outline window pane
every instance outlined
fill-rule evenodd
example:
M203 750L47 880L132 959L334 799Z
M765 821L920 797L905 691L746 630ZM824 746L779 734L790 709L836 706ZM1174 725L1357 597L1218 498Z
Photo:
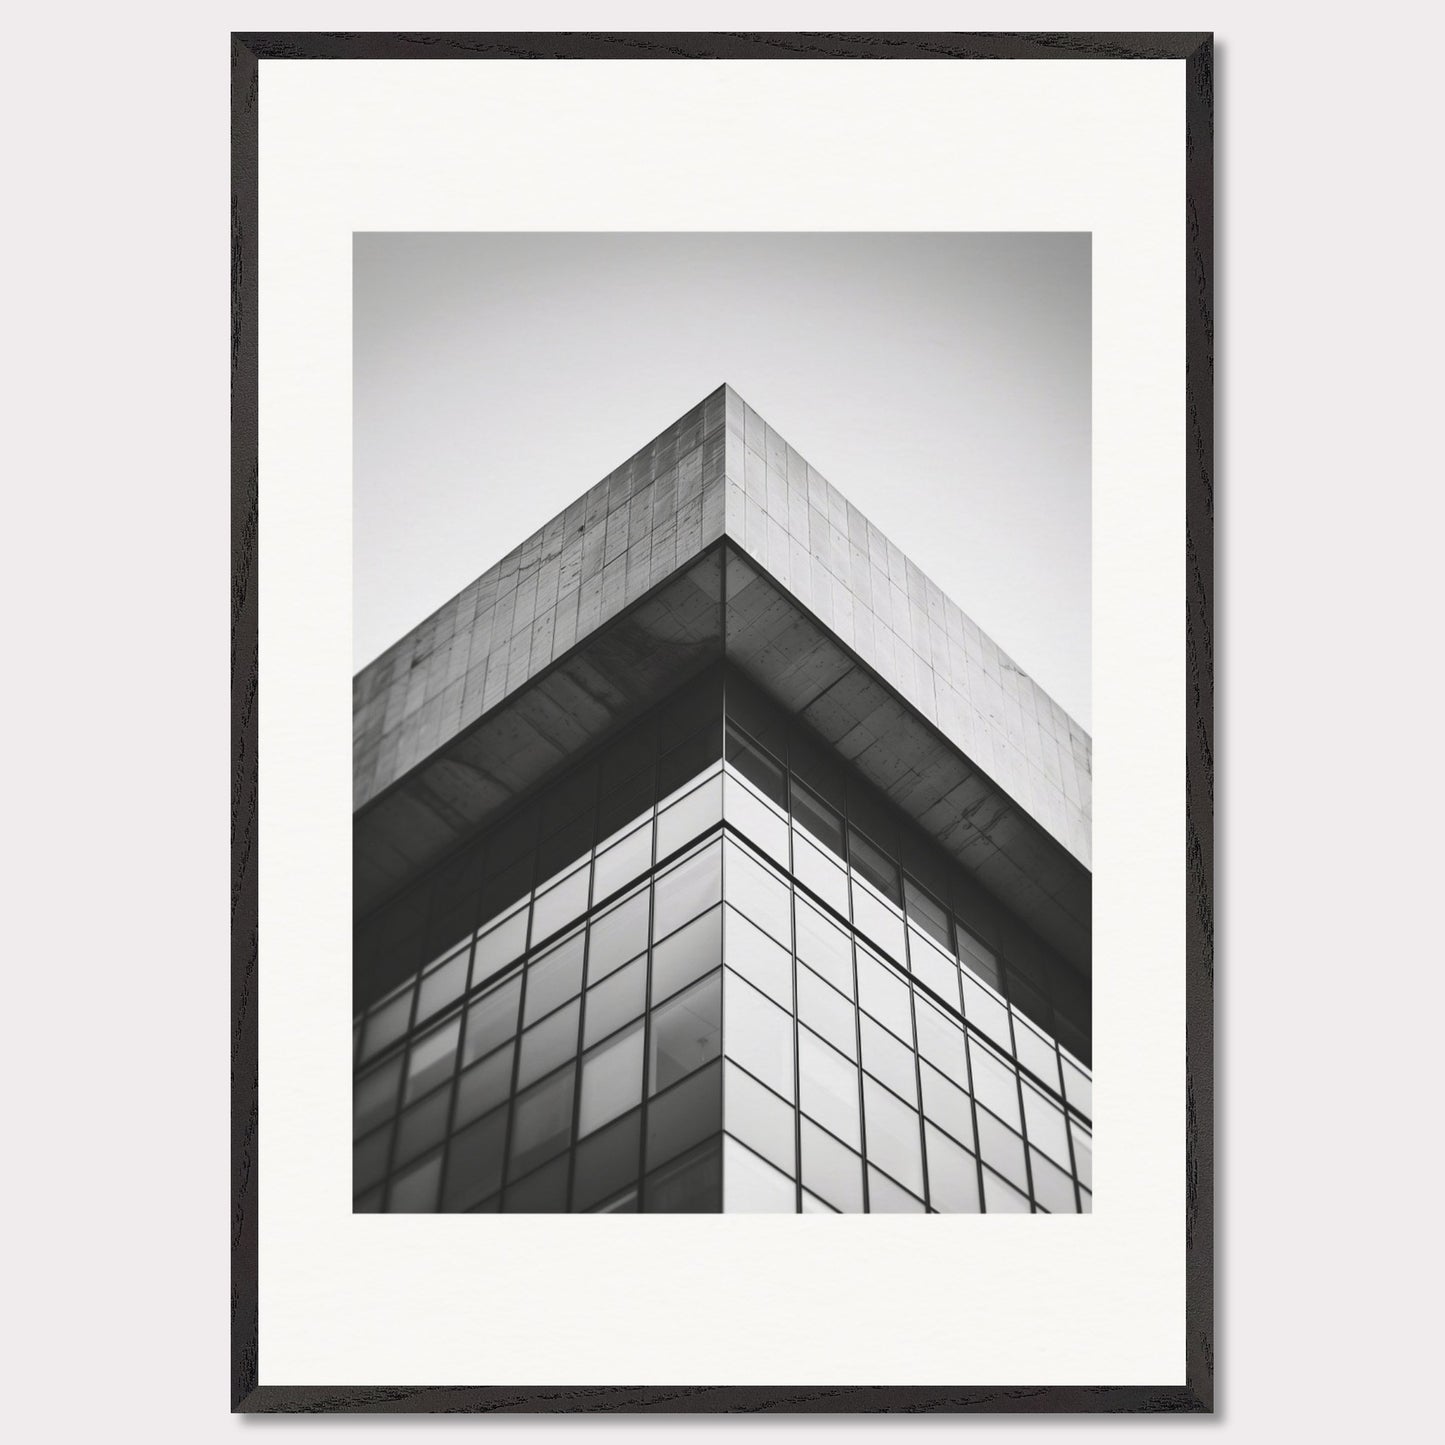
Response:
M720 1130L722 1121L721 1066L714 1065L697 1073L672 1089L653 1098L648 1104L646 1118L648 1167L653 1168Z
M691 922L654 947L652 966L652 998L655 1005L718 966L722 960L722 909L715 906L708 914Z
M582 982L585 933L579 932L542 957L532 960L527 967L524 1012L524 1022L530 1025L579 993Z
M640 1020L584 1057L578 1135L587 1134L618 1117L640 1103L642 1088L643 1028Z
M647 976L647 959L639 958L616 972L588 991L585 997L584 1043L588 1047L639 1015L644 1011Z
M965 968L996 990L1001 986L1001 976L995 954L960 926L956 932L959 955Z
M404 992L383 1005L367 1018L364 1025L361 1058L365 1060L371 1058L402 1037L408 1028L412 1003L412 992L409 986Z
M1012 1066L976 1039L970 1038L969 1047L972 1070L973 1092L976 1099L1003 1119L1015 1131L1021 1128L1016 1073Z
M727 901L780 942L791 948L791 914L789 889L781 879L734 844L729 843L726 852L724 895Z
M919 1054L932 1062L948 1077L962 1086L967 1086L965 1031L927 1000L915 995L915 1018Z
M1092 1135L1088 1130L1084 1129L1075 1120L1069 1120L1069 1126L1074 1148L1075 1166L1079 1181L1086 1188L1092 1191Z
M933 1208L946 1213L976 1213L980 1211L978 1179L974 1156L929 1124L925 1124L925 1130L930 1199Z
M726 910L725 960L732 969L746 978L791 1013L793 1006L792 954L731 907Z
M444 1208L453 1212L464 1211L500 1188L508 1111L503 1108L455 1134L450 1145Z
M856 880L852 889L853 903L853 920L855 928L887 955L900 963L905 961L904 927L901 917Z
M803 1118L801 1125L802 1182L834 1208L844 1213L863 1213L862 1161L857 1155L808 1120Z
M1057 1092L1060 1088L1059 1066L1058 1055L1051 1040L1047 1039L1014 1011L1013 1018L1014 1038L1016 1055L1020 1063L1035 1074L1045 1086Z
M421 983L417 1017L419 1021L429 1017L461 996L466 987L470 950L468 946L425 976Z
M724 779L724 818L783 868L788 868L788 828L784 819L763 802L744 784L734 777Z
M859 1002L863 1009L902 1039L911 1043L913 1036L909 988L900 974L859 948L857 955Z
M864 1104L868 1158L920 1196L923 1191L920 1127L919 1116L877 1083L864 1077Z
M980 1109L975 1116L981 1157L986 1163L1005 1175L1020 1189L1027 1189L1023 1140L985 1110Z
M915 930L911 930L909 939L910 965L914 978L938 995L941 1000L956 1010L960 1008L960 983L958 966L952 956L945 954Z
M855 872L864 878L885 897L896 903L901 901L899 887L897 866L892 859L855 828L850 830L852 863Z
M719 1212L721 1205L721 1146L715 1142L695 1153L659 1169L646 1180L644 1191L645 1213Z
M861 1148L859 1116L859 1083L857 1067L805 1029L800 1029L798 1039L800 1100L803 1111L855 1149Z
M863 1067L915 1109L919 1103L914 1052L865 1015L861 1021Z
M798 958L851 999L855 994L851 943L846 935L812 905L799 897L796 909L796 950Z
M797 1209L795 1186L793 1181L732 1138L726 1137L723 1142L723 1210L728 1213L796 1213Z
M786 803L786 778L781 764L731 725L727 729L726 761L757 787L760 792L780 806Z
M676 801L659 810L657 821L657 858L662 859L704 833L719 822L722 816L722 777L715 776Z
M796 1174L795 1116L794 1109L729 1061L724 1072L724 1123L729 1132L790 1175Z
M584 863L560 881L540 892L534 905L531 940L534 947L582 915L587 909L590 880L588 865Z
M1029 1151L1035 1201L1052 1213L1076 1213L1077 1209L1072 1177L1033 1147Z
M689 988L652 1012L650 1032L649 1093L657 1093L719 1055L721 1040L721 971Z
M573 1188L573 1209L586 1210L635 1182L639 1172L641 1113L639 1109L583 1140L577 1147Z
M518 1088L524 1088L562 1062L577 1055L580 1001L573 1002L521 1035L521 1054L518 1072Z
M852 1004L803 967L797 973L798 1017L851 1059L857 1060L856 1012Z
M575 1068L572 1063L518 1097L514 1107L513 1134L511 1148L511 1175L518 1178L566 1147L570 1142Z
M971 1149L974 1144L974 1133L969 1095L957 1087L924 1060L921 1067L924 1115Z
M648 822L598 854L594 871L593 898L600 902L646 871L652 863L652 834L650 818Z
M824 1214L833 1215L840 1212L816 1196L805 1190L802 1193L802 1206L801 1213L806 1214Z
M725 1029L728 1055L786 1099L794 1099L793 1058L793 1019L741 978L727 972L724 993Z
M449 1076L455 1063L460 1026L460 1016L454 1016L444 1024L413 1041L408 1058L407 1071L406 1098L408 1102L421 1096Z
M454 1128L460 1127L505 1101L510 1095L514 1046L509 1043L460 1075L458 1081Z
M481 936L477 942L473 977L479 983L485 981L490 975L522 955L526 947L529 910L524 906Z
M714 843L659 876L655 885L653 938L664 939L680 926L697 917L721 899L721 852L719 843Z
M519 972L471 1004L467 1011L465 1040L462 1058L463 1064L468 1064L490 1052L501 1043L513 1037L518 1026L518 1010L521 993L521 973Z
M901 1188L897 1184L870 1165L868 1169L869 1193L869 1212L874 1214L893 1213L926 1213L923 1202Z
M402 1064L401 1058L397 1058L359 1079L354 1089L354 1124L353 1137L358 1138L396 1112Z
M394 1128L387 1126L354 1145L353 1160L353 1193L361 1193L379 1181L386 1172Z
M985 1168L983 1172L986 1213L1032 1213L1029 1202L1025 1195L1012 1187L990 1169Z
M1092 1118L1091 1078L1081 1069L1066 1058L1061 1058L1065 1095L1069 1103L1087 1117Z
M643 889L592 922L590 929L589 981L595 982L644 951L647 944L650 904L649 891Z
M798 824L840 859L844 856L843 822L840 814L795 778L792 787L792 813Z
M848 887L846 874L841 865L811 843L799 832L794 833L793 871L799 882L816 894L843 916L848 915Z
M565 1212L569 1160L564 1156L537 1170L520 1182L509 1185L502 1203L503 1212L511 1213L544 1213Z
M1040 1148L1059 1164L1067 1167L1069 1160L1066 1128L1063 1112L1048 1100L1030 1084L1024 1083L1022 1088L1026 1126L1029 1142Z
M638 1188L634 1187L625 1191L614 1198L596 1207L588 1212L607 1213L634 1213L639 1212L639 1201L640 1193Z
M909 918L945 950L951 954L953 946L949 916L941 904L910 878L904 878L905 910Z
M391 1186L388 1208L390 1213L431 1212L436 1209L442 1162L441 1154L437 1153L394 1180Z
M399 1120L397 1132L397 1147L395 1163L399 1165L440 1144L446 1133L451 1099L450 1090L441 1089L405 1112Z

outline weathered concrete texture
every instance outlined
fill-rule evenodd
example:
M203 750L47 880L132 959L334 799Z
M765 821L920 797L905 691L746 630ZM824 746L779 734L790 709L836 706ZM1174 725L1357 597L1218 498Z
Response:
M994 839L1018 873L1015 886L1034 888L1072 915L1078 880L1027 877L1036 824L1087 868L1091 860L1091 743L1088 735L886 538L729 387L723 386L356 676L354 687L354 802L359 811L423 762L439 788L426 784L423 814L397 799L417 840L450 812L442 779L456 769L438 752L605 625L725 534L964 756L970 773L992 783L976 799L956 777L935 801ZM929 789L944 786L940 761L918 770L882 746L895 730L886 706L859 717L862 693L837 714L852 720L835 740L845 756L863 758L885 791L913 793L915 817L927 809ZM836 649L794 639L803 650L790 657L780 636L768 635L768 665L756 666L764 643L735 633L730 619L727 648L760 678L793 674L792 696L806 700L809 667L825 687L837 681ZM467 817L479 816L493 745L508 747L491 721L462 744L470 761L455 782L477 799L437 832L437 844ZM526 749L530 764L495 790L509 798L548 749L544 740ZM831 738L828 702L817 697L810 718ZM705 628L685 621L679 633L690 650ZM1000 791L1013 806L991 821L985 816ZM380 816L365 826L383 848ZM860 673L847 687L874 687Z
M1089 735L892 543L730 388L726 388L725 532L1039 823L1087 867L1091 861L1091 741Z
M570 650L578 642L696 557L723 533L724 389L720 388L519 546L354 678L354 807L359 809Z

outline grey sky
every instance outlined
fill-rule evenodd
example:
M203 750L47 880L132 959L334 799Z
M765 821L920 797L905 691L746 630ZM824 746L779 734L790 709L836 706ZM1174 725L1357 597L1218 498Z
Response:
M487 234L358 234L355 246L354 659L363 666L717 386L727 381L1084 726L1090 727L1090 248L1087 234Z

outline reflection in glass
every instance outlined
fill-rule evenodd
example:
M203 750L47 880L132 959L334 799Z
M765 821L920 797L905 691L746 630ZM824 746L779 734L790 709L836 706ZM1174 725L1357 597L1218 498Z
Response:
M580 931L543 956L532 960L527 967L524 1022L529 1025L549 1013L581 991L585 934Z
M855 1149L861 1149L858 1072L856 1066L807 1030L800 1028L798 1038L800 1103L804 1112Z
M647 944L650 903L649 889L644 888L591 922L588 962L588 981L595 982L644 951Z
M862 1161L859 1156L807 1119L803 1119L800 1127L802 1182L839 1212L863 1213Z
M715 842L659 876L655 885L653 938L664 939L681 925L697 917L721 899L721 845Z
M668 1164L647 1177L644 1188L644 1209L649 1213L719 1212L721 1205L721 1152L719 1143L715 1141L692 1154Z
M729 1136L723 1140L723 1211L729 1213L795 1213L797 1209L794 1181Z
M454 1128L470 1122L506 1100L510 1094L514 1046L509 1043L459 1075L457 1086Z
M395 1164L401 1164L430 1148L440 1144L446 1132L450 1102L449 1090L442 1089L406 1111L398 1121Z
M852 1059L857 1060L856 1013L853 1005L804 967L797 970L797 995L799 1019Z
M354 1090L354 1138L359 1137L394 1113L397 1107L402 1061L397 1058L359 1079Z
M722 1120L721 1067L714 1063L667 1091L654 1097L648 1105L646 1119L648 1168L653 1168L720 1130Z
M794 1099L793 1057L793 1019L741 978L727 971L724 993L724 1023L727 1053L738 1063L787 1100Z
M405 991L379 1007L365 1020L361 1050L361 1060L370 1059L403 1036L409 1024L412 1001L412 993L409 986Z
M642 1085L643 1038L642 1021L638 1021L583 1057L582 1084L578 1126L579 1135L587 1134L625 1113L640 1102Z
M527 1091L518 1095L513 1111L513 1127L511 1147L511 1177L519 1177L567 1146L571 1132L575 1064L567 1066Z
M654 946L652 965L652 997L654 1004L659 1003L719 965L722 959L722 909L715 906L708 914L696 919Z
M724 1123L727 1130L755 1151L790 1175L796 1174L796 1151L795 1118L793 1108L728 1060L724 1074Z
M724 895L728 902L780 942L791 948L791 913L789 889L781 879L735 844L729 842L726 851Z
M458 998L465 991L470 955L469 947L463 949L423 978L420 987L417 1015L418 1022L426 1019Z
M782 1007L791 1012L793 1005L792 954L730 906L726 910L726 961L733 970L745 977Z
M573 1209L586 1210L634 1182L639 1171L641 1113L638 1109L585 1139L577 1146L573 1188Z
M855 993L851 944L847 936L817 909L799 897L796 912L796 956L849 998L853 998Z
M893 1213L925 1213L923 1202L900 1187L871 1164L868 1168L869 1212L874 1214Z
M406 1100L410 1102L441 1082L450 1074L455 1062L457 1044L460 1028L460 1016L456 1015L439 1027L412 1042L407 1065Z
M599 852L594 868L593 892L595 901L602 901L647 870L652 862L652 834L650 821Z
M925 1136L931 1204L933 1208L946 1213L977 1213L980 1209L978 1177L974 1156L930 1124L925 1124Z
M441 1154L437 1153L392 1180L388 1208L391 1213L430 1212L436 1208L442 1161Z
M579 1001L574 1001L522 1034L520 1042L521 1054L518 1069L517 1087L522 1089L577 1052Z
M721 973L717 972L652 1011L649 1057L649 1093L657 1093L719 1055L721 1039Z
M462 1060L463 1065L473 1062L513 1036L517 1028L522 975L519 971L470 1005L466 1017L466 1029Z
M533 910L532 931L532 946L543 941L580 916L587 908L590 881L588 865L585 863L559 882L539 893Z
M588 991L585 997L584 1046L589 1046L641 1014L644 1010L647 978L647 959L642 957L625 966Z
M920 1124L918 1115L875 1081L864 1076L864 1110L868 1158L921 1197L923 1191Z
M477 939L473 977L477 983L485 981L490 975L522 955L526 948L529 911L525 905Z

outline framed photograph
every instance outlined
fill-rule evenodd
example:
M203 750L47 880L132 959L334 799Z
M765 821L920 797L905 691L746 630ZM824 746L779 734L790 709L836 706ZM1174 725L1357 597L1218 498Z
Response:
M1212 40L1205 34L476 34L233 35L233 1409L245 1412L1172 1412L1213 1410Z

